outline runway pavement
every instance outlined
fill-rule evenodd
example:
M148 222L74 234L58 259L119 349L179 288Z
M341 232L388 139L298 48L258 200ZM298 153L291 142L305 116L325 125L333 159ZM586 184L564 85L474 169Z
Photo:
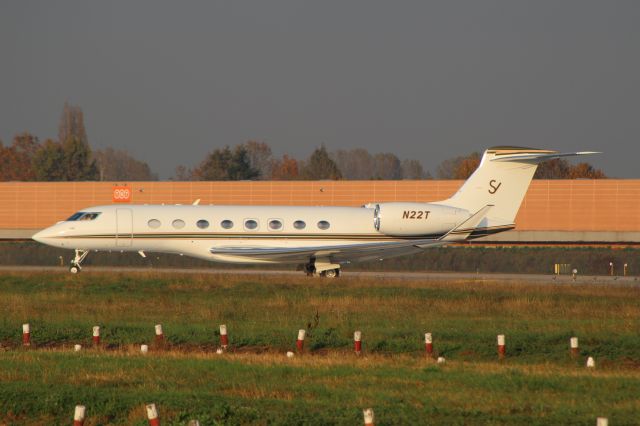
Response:
M399 279L416 281L423 280L473 280L486 281L531 282L551 284L557 283L572 284L603 284L633 286L640 287L640 279L636 276L578 276L575 280L567 275L535 274L493 273L445 272L411 272L395 271L375 272L351 271L347 269L342 271L342 277L358 277L388 279ZM152 272L162 274L216 274L266 276L304 276L302 271L288 270L231 269L209 268L163 268L103 266L89 266L83 267L82 274L113 272L128 273ZM0 273L13 272L41 272L65 274L69 274L67 267L37 266L0 266Z

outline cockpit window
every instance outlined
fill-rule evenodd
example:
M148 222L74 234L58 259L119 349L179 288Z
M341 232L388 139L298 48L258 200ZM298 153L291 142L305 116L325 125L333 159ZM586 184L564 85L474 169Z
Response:
M75 221L81 217L83 214L84 216L84 212L77 212L67 219L67 221Z
M78 212L73 215L66 220L69 221L91 221L96 219L101 213L99 212Z

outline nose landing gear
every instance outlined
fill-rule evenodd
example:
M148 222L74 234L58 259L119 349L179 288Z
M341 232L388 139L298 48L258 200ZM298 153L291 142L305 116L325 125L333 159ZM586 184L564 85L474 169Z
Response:
M75 252L75 258L71 260L69 269L70 273L75 274L81 272L82 268L81 269L81 264L88 254L89 252L88 250L84 250L76 249Z

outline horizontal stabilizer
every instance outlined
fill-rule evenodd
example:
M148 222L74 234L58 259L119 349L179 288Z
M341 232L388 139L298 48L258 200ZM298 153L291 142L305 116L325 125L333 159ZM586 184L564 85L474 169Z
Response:
M584 152L558 153L557 152L551 153L537 153L515 154L501 155L491 159L492 162L514 162L537 163L558 158L573 156L600 154L600 152L582 151Z
M459 225L452 229L439 239L441 241L453 242L466 240L486 216L488 212L494 205L486 205Z

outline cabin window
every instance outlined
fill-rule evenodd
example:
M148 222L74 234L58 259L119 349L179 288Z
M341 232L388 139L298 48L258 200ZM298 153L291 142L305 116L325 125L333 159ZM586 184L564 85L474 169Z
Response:
M225 229L231 229L234 225L232 221L230 220L223 220L221 223L221 227Z
M283 224L280 220L274 219L269 221L269 228L272 230L281 230L283 226Z
M180 219L177 219L172 222L173 227L177 229L181 229L184 228L185 224L185 222L184 221Z
M94 220L102 213L98 212L78 212L73 215L66 220L69 221L89 221Z
M198 220L196 223L197 227L201 229L205 229L209 227L209 222L206 220Z
M148 222L148 226L151 228L158 228L161 226L161 222L157 219L150 219Z
M322 220L317 223L318 228L322 230L326 230L330 228L330 224L328 221Z
M306 224L304 221L300 220L296 220L293 224L294 228L301 230L306 228Z
M247 219L244 223L245 228L249 230L253 230L257 228L258 227L258 223L256 220L250 219L248 221Z

